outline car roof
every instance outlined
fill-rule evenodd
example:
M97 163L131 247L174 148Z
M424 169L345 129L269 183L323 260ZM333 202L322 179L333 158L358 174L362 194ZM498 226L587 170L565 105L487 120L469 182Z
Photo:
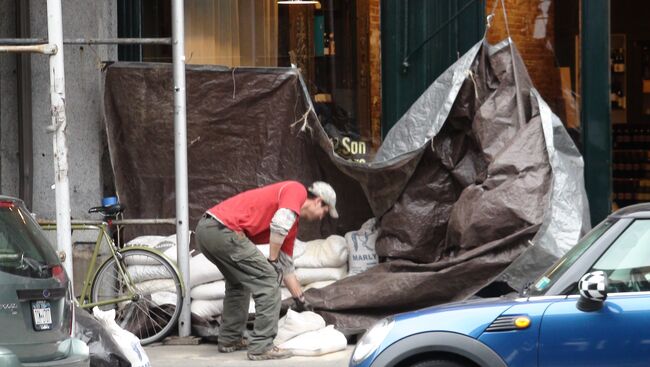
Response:
M637 204L625 207L618 210L610 215L610 217L619 218L624 218L622 217L631 218L650 218L650 203L640 203L642 204Z

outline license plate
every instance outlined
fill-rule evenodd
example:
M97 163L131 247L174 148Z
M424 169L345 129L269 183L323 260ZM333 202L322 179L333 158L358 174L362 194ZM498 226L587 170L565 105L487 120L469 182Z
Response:
M43 300L39 300L37 301L32 301L31 304L33 319L33 324L36 331L48 330L52 329L52 322L50 302Z

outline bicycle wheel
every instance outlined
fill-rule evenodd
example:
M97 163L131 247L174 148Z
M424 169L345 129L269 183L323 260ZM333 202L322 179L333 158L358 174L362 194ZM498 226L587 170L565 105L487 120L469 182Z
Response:
M141 340L141 344L145 345L162 339L175 327L181 311L183 294L180 279L172 264L165 258L147 249L131 249L127 248L119 251L120 265L128 274L129 278L125 277L118 267L117 259L113 256L100 266L92 281L91 296L91 302L103 302L128 297L127 301L119 301L98 307L104 311L114 309L116 313L115 321L123 328L131 332Z

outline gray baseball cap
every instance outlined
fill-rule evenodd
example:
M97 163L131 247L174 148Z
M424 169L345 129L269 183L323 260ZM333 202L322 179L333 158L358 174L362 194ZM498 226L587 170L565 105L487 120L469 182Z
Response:
M315 181L308 189L309 192L321 198L324 203L328 205L329 209L328 211L331 217L338 218L339 216L335 206L336 204L336 194L333 188L327 183L320 181Z

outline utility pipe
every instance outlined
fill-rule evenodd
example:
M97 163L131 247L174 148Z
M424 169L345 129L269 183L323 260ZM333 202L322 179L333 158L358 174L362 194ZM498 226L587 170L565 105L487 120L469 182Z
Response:
M65 82L61 0L47 0L47 12L48 38L55 51L49 58L52 125L47 129L53 133L54 174L56 205L57 237L57 247L60 253L65 253L63 264L72 283L73 278L71 231L71 218L68 171L68 150L65 132L66 126L65 99Z
M33 136L32 100L31 63L31 55L21 54L17 56L17 77L16 90L18 98L18 118L19 186L19 196L31 211L33 208L33 144L32 140ZM30 36L30 8L29 1L15 0L17 25L16 32L19 37L26 37Z
M63 39L63 45L94 44L110 45L113 44L135 44L158 45L171 45L171 38L117 38L95 39L89 39L79 38L77 39ZM28 45L45 44L49 42L45 39L25 38L0 38L0 45L6 46L7 45Z
M55 44L39 44L37 45L4 45L0 46L0 53L22 53L26 52L35 53L40 53L50 55L56 55L58 48Z
M176 213L178 264L183 279L185 292L183 299L183 305L179 320L179 337L189 337L191 329L190 291L189 277L190 273L189 264L189 233L188 190L187 147L186 114L186 94L184 40L184 0L172 0L172 38L174 97L174 135L175 169Z

